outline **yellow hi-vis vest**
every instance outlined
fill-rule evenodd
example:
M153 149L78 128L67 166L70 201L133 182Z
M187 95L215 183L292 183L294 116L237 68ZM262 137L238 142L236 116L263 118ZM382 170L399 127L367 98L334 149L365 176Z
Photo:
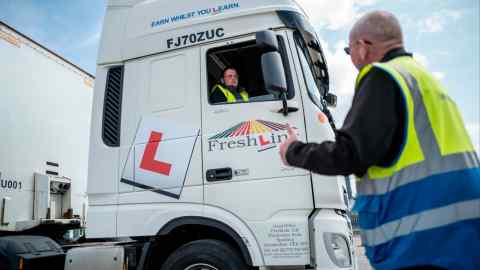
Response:
M395 269L419 265L433 265L450 269L480 269L480 258L477 253L480 241L480 162L465 128L459 110L444 88L436 79L411 57L403 56L384 63L376 63L366 66L360 71L356 83L357 90L361 81L374 67L388 74L397 84L403 97L405 108L405 134L401 148L395 160L387 167L371 166L357 184L357 198L353 210L359 213L359 224L362 230L362 236L368 258L375 269ZM373 89L380 92L384 89Z
M228 103L232 103L237 102L236 96L227 88L219 84L216 84L212 89L211 94L218 90L222 92L226 98L226 99ZM239 94L244 102L248 102L249 98L249 96L247 92L243 89L241 89Z

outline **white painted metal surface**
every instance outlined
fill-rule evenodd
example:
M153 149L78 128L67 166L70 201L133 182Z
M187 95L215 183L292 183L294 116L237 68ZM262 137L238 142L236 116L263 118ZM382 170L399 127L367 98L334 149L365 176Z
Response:
M316 211L314 215L310 218L311 242L312 251L315 261L316 270L335 269L339 267L339 266L334 263L330 256L335 256L334 254L343 256L348 260L349 257L352 262L352 266L348 267L340 267L346 269L355 269L356 265L356 252L353 240L353 233L350 229L346 219L329 209L322 209ZM335 250L331 249L331 252L327 251L328 247L330 243L327 235L332 233L341 234L345 241L349 244L349 248L343 252L340 248Z
M67 253L65 261L65 270L96 270L100 269L105 270L122 270L124 263L124 248L121 246L98 246L94 247L86 247L76 248L70 249Z
M93 112L89 169L89 213L87 238L143 236L154 235L171 220L182 217L204 217L221 222L232 228L243 239L255 266L303 267L312 263L313 255L321 270L324 266L336 268L326 252L320 248L324 239L312 234L312 228L350 236L347 219L337 214L326 216L318 215L318 219L309 220L309 216L320 209L345 209L342 178L317 176L306 171L284 166L278 154L278 146L286 137L285 124L294 126L302 140L321 140L334 138L329 125L320 126L314 119L318 108L311 102L291 29L277 29L275 33L283 37L296 95L287 103L300 110L285 117L277 111L282 107L280 101L217 105L208 103L209 90L206 55L209 49L255 40L255 32L285 26L274 11L283 10L302 12L294 1L266 1L239 0L222 9L225 1L185 1L173 4L166 1L109 1L99 55ZM113 65L124 65L120 147L108 147L102 140L102 120L107 70ZM234 172L231 180L217 182L207 181L207 170L229 167ZM152 160L163 164L160 172L149 169L142 165L147 155ZM237 130L243 125L255 126L252 132ZM217 9L215 13L202 15L202 10ZM208 34L212 37L200 42L197 37ZM152 144L156 150L153 155L146 153Z
M99 50L98 63L103 65L156 53L168 51L175 48L167 43L170 38L174 44L177 37L210 30L214 27L222 27L226 30L224 38L233 37L241 33L253 32L260 26L266 28L282 25L276 16L271 16L276 10L289 10L304 13L294 0L239 0L235 1L211 0L178 1L173 4L169 1L159 0L148 1L144 0L110 0L107 7L107 15L105 19L102 38ZM205 38L205 42L211 41Z
M11 28L0 22L0 80L2 84L0 95L0 180L0 199L7 198L8 203L4 213L6 221L0 225L0 230L15 230L16 222L29 223L34 220L34 173L45 175L47 170L58 173L58 177L71 182L71 198L64 198L70 202L74 215L83 215L82 205L86 204L86 184L91 106L93 95L93 77L60 57ZM59 210L68 205L67 201L56 200L55 208ZM38 209L36 219L46 218L45 203L42 210ZM49 166L46 161L57 163L59 166ZM39 200L45 199L39 196ZM40 207L40 202L36 206Z

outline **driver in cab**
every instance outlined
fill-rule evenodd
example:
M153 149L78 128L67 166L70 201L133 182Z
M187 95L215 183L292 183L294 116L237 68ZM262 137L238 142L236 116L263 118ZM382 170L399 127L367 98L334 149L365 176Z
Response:
M243 88L239 86L239 77L238 73L236 69L232 67L228 67L223 70L222 74L222 78L220 80L221 83L215 85L210 92L210 101L213 103L222 103L226 102L229 103L242 102L249 102L249 95L247 91Z

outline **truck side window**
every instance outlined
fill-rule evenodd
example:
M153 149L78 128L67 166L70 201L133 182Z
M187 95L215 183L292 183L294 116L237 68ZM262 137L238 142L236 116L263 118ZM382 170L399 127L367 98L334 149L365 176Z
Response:
M261 58L262 52L256 45L255 40L211 49L207 53L208 94L209 104L215 104L237 103L269 101L276 100L273 95L269 94L265 89L261 65ZM288 82L289 90L288 98L292 98L294 94L291 82L290 68L286 69L286 77ZM288 65L286 58L283 39L279 37L282 56L284 60L284 65Z
M303 74L307 89L308 94L313 103L319 107L322 111L322 106L320 90L318 89L313 72L311 68L313 65L308 55L307 49L302 39L298 36L296 36L295 41Z

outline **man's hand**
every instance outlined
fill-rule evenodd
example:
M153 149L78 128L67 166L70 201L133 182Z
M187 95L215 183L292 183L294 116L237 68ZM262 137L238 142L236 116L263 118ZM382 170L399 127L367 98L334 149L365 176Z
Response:
M288 126L288 135L287 140L280 145L280 152L279 152L283 163L287 166L289 166L289 165L286 159L286 153L287 151L289 146L294 142L298 140L295 131L292 127Z
M294 129L289 125L288 128L288 136L287 140L280 145L280 149L279 153L281 157L282 161L286 166L290 166L287 161L286 158L286 153L289 147L293 142L298 141L298 139ZM326 115L322 112L318 112L317 114L317 118L321 124L327 123L328 119Z

